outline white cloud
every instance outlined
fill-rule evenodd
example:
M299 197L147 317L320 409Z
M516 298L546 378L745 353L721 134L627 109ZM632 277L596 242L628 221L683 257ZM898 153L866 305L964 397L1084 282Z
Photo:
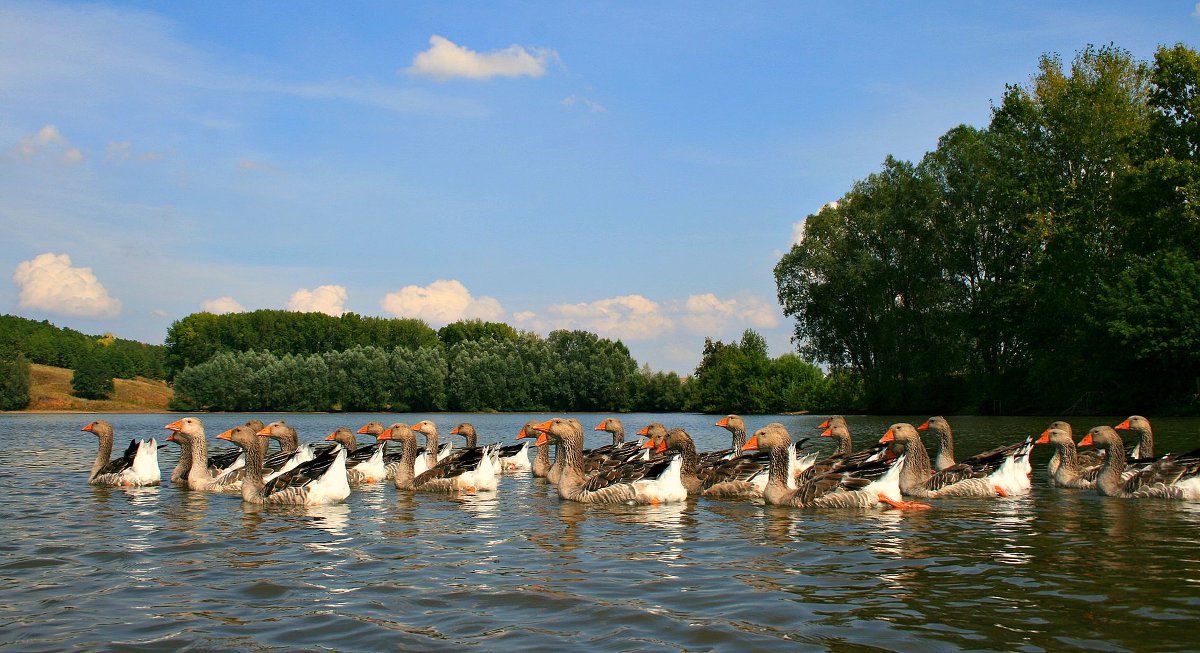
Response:
M802 219L792 225L793 238L792 239L793 244L800 245L803 241L805 236L804 231L806 219Z
M66 165L76 165L84 161L84 156L81 150L72 146L55 125L47 124L40 129L37 133L24 136L15 148L15 152L22 158L28 161L39 160L43 158L53 160Z
M656 338L674 330L674 323L663 311L659 304L641 295L634 294L603 299L588 303L560 304L553 305L548 308L547 326L554 328L581 329L595 332L600 336L628 340L647 340Z
M121 302L111 297L89 268L72 268L70 257L65 254L59 255L47 252L17 265L13 279L19 290L19 306L66 315L81 316L115 316L121 311Z
M442 325L465 319L497 320L505 314L501 305L495 298L484 296L475 298L462 283L456 280L437 280L425 287L410 285L388 294L379 302L383 310L397 317L418 318L430 323Z
M680 314L680 320L689 331L703 335L717 335L733 330L743 330L747 327L760 328L774 328L780 323L774 306L756 297L750 295L722 300L712 293L689 296L681 305L674 307Z
M301 289L294 292L288 302L287 309L291 311L304 312L319 312L334 316L340 316L345 312L344 305L347 299L347 292L344 287L336 285L324 285L313 290Z
M572 107L576 105L580 105L594 113L606 112L606 108L600 103L585 97L575 95L571 95L563 99L560 103L565 107Z
M547 62L558 58L553 50L535 48L528 50L518 44L487 53L479 53L457 44L439 35L434 35L429 38L430 48L417 54L407 71L412 74L427 76L443 81L453 78L486 79L499 76L506 77L539 77L545 74Z
M238 313L245 312L244 306L229 296L224 296L214 299L206 300L200 303L203 311L217 315L231 313Z

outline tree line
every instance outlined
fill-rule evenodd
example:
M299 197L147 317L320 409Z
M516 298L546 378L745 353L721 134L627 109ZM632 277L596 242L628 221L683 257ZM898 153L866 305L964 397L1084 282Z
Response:
M654 372L647 366L638 367L625 345L585 331L556 330L544 338L529 332L482 335L477 328L474 336L457 339L451 346L424 346L412 349L357 345L347 350L308 354L277 354L265 351L223 352L176 374L174 408L181 410L376 411L396 412L455 411L678 411L682 410L778 412L790 401L807 402L809 392L821 386L821 372L789 353L777 373L750 392L730 393L745 384L730 381L747 359L759 368L772 368L761 336L749 331L743 338L755 351L742 356L742 344L708 343L714 348L703 374L686 380L673 372ZM449 331L461 335L463 328ZM788 380L777 386L771 381Z
M1159 48L1152 62L1140 61L1116 46L1085 48L1067 67L1059 57L1046 55L1029 84L1008 86L985 129L961 125L943 135L935 148L916 163L887 157L880 171L854 184L842 197L806 219L803 239L780 260L775 270L779 299L786 314L795 318L795 336L804 357L861 383L860 411L968 411L981 413L1082 412L1195 412L1200 402L1200 54L1182 45Z

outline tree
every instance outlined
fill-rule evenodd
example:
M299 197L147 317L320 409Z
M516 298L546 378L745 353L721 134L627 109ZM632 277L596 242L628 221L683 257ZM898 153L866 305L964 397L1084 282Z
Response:
M114 391L113 376L102 356L93 355L82 358L77 364L72 377L72 386L74 395L86 399L108 399Z
M22 410L27 407L30 401L31 372L29 363L21 353L17 353L12 358L0 358L0 411Z

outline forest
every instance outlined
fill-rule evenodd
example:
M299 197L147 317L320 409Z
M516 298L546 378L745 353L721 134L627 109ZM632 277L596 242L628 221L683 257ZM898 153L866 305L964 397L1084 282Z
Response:
M1200 110L1200 55L1180 45L1159 48L1152 62L1139 61L1117 46L1086 47L1067 65L1057 56L1045 56L1029 84L1008 86L985 127L956 126L941 137L936 148L916 163L887 158L880 169L805 220L803 238L775 267L778 296L786 314L795 319L795 338L805 359L861 381L860 409L873 412L1076 413L1196 413L1200 388Z

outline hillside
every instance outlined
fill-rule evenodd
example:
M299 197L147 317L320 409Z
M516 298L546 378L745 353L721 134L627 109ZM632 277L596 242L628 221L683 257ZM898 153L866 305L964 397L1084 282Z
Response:
M109 400L86 400L71 395L72 370L32 363L31 372L30 405L25 409L29 411L130 412L165 412L173 391L164 381L138 377L133 380L114 379L115 392Z

